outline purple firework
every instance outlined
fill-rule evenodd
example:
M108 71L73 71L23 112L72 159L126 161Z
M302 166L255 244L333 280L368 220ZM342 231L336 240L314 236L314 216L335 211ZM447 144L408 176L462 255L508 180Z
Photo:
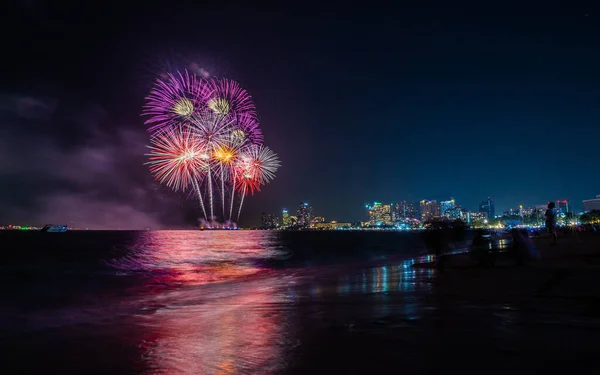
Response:
M250 144L255 145L262 145L264 139L263 134L259 126L259 123L256 117L245 114L237 115L234 122L230 133L230 137L232 142L241 146Z
M223 78L212 78L207 81L210 91L210 97L207 102L207 106L216 113L231 116L237 116L244 115L256 118L256 111L255 106L249 94L235 81Z
M157 79L156 84L146 99L147 101L143 109L142 115L150 117L144 123L149 126L148 131L153 132L165 127L176 126L183 120L189 120L192 116L207 108L206 104L212 96L212 90L205 80L197 78L195 74L189 74L186 69L182 75L181 71L174 75L169 72L167 81Z

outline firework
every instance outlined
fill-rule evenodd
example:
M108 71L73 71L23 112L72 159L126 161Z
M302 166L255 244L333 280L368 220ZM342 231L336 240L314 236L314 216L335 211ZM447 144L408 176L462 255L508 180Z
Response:
M246 90L239 86L237 82L227 79L220 79L214 78L207 81L210 93L210 97L207 102L208 107L214 112L222 115L233 116L246 115L256 117L256 113L255 106Z
M261 145L263 142L263 135L258 122L256 118L250 115L246 114L241 114L236 116L234 124L236 125L231 130L230 136L240 142L240 145Z
M182 120L188 119L195 114L200 112L206 109L206 102L211 97L212 91L211 87L202 79L198 79L195 75L191 74L191 76L186 69L183 74L179 72L176 74L168 74L166 80L157 80L155 88L150 93L146 99L147 101L142 114L149 117L145 122L151 132L162 129L163 127L176 126L180 124Z
M279 160L276 154L267 147L263 146L253 146L246 149L237 166L239 177L235 183L237 190L241 191L241 200L238 215L238 220L241 211L245 195L248 193L253 194L257 191L260 191L260 186L269 182L275 177L275 173L280 166Z
M207 164L206 159L206 150L200 141L189 128L181 126L176 128L165 130L151 139L150 152L148 153L150 170L160 182L176 190L180 190L184 191L193 183L191 182L201 178L202 171L206 169Z
M221 190L222 208L223 216L224 218L226 213L225 208L225 197L226 193L225 184L232 169L237 159L240 150L236 147L236 143L230 142L229 143L221 146L214 151L213 155L214 159L219 166L220 174L221 186ZM232 197L232 207L234 195L232 192L231 199ZM230 208L230 212L229 219L231 216L231 212L232 208Z
M266 146L254 146L247 149L244 156L243 167L246 173L262 185L271 181L275 176L276 172L280 166L280 162L276 153L275 153Z
M155 88L148 95L143 115L148 116L146 123L152 136L148 164L151 172L159 182L177 191L191 190L197 195L205 217L214 220L214 188L220 191L223 220L231 220L236 194L240 196L238 215L239 219L245 196L260 191L261 186L271 181L280 165L277 155L267 147L263 146L263 136L257 119L255 107L250 96L237 82L226 79L202 79L186 72L169 74L165 80L157 80ZM226 211L226 195L230 195L231 203ZM204 206L205 200L209 203L210 217ZM208 199L204 199L204 194L208 194Z
M151 151L146 155L150 157L148 163L151 172L158 181L175 190L185 191L191 186L195 188L199 192L198 181L202 179L204 173L209 167L208 161L209 157L203 144L200 140L189 127L180 126L170 129L166 129L154 136L151 140L151 145L147 147ZM206 217L206 211L200 194L201 205Z
M233 126L233 121L227 117L216 114L210 111L207 111L191 119L190 125L196 136L202 143L209 154L209 167L207 171L207 176L209 202L211 221L214 217L213 190L213 169L217 166L219 161L215 156L218 150L222 150L228 142L230 137L229 135ZM223 213L225 212L224 205L224 181L221 189L223 197ZM221 170L221 176L224 175L222 167Z

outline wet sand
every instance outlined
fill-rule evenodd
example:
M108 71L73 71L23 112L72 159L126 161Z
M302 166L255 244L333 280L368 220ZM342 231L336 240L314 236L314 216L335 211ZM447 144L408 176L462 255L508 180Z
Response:
M573 299L581 298L600 299L600 236L593 233L581 233L576 236L561 237L556 245L552 245L551 239L547 237L534 239L533 243L541 253L541 260L529 262L521 266L515 266L514 261L505 255L498 256L495 266L488 268L477 267L467 254L453 255L448 257L447 271L440 275L436 287L438 292L456 295L490 299L500 301L506 298L529 298L533 297Z

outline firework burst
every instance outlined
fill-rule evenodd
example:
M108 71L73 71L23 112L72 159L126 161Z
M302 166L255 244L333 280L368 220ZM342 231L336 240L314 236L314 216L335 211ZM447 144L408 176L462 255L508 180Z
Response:
M158 181L177 191L191 190L197 195L205 217L211 221L216 219L214 211L214 190L220 191L223 221L231 220L236 194L239 198L238 220L245 196L260 191L261 186L271 181L280 165L277 155L267 147L263 146L263 136L257 119L255 107L250 96L237 82L226 79L202 79L186 72L169 74L165 80L157 80L155 88L149 94L142 114L149 117L145 122L151 135L151 140L148 164L151 172ZM228 211L225 204L227 194L231 198ZM209 205L209 211L204 206L205 200Z
M195 75L191 74L191 76L186 69L183 74L179 72L175 74L168 74L166 80L157 79L155 87L146 98L146 103L143 109L142 115L149 117L144 123L149 126L148 131L153 132L159 130L165 127L173 127L179 125L181 121L189 119L193 115L202 111L206 108L206 102L211 97L212 91L211 87L202 79L198 79Z
M249 94L237 82L223 78L213 78L207 82L210 89L210 97L207 102L208 107L214 112L223 115L231 116L246 115L256 117L256 111L255 106Z
M149 158L148 164L151 172L156 178L160 182L177 191L179 190L184 191L192 185L192 181L196 181L202 178L202 173L206 170L208 166L206 149L192 130L184 126L180 126L172 129L167 129L157 134L151 139L151 143L148 147L150 151L147 155Z
M280 162L277 155L266 146L256 146L250 147L245 151L243 166L247 174L248 174L262 185L267 183L274 179L276 172L280 166Z

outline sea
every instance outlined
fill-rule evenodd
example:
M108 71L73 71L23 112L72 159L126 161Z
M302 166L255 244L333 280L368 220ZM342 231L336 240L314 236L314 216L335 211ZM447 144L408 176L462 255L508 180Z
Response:
M598 367L596 357L600 325L579 325L578 313L550 314L492 300L470 300L437 292L437 285L445 280L434 269L412 265L431 261L418 233L341 231L333 232L240 231L75 231L60 233L1 231L0 238L0 372L4 374L306 374L429 373L512 373L552 371L563 365L576 372Z

